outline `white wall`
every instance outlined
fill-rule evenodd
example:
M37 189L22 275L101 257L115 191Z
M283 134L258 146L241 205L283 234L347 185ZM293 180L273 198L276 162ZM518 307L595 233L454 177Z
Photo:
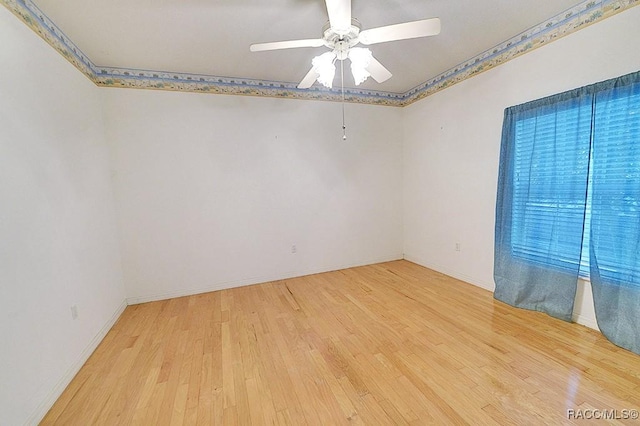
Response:
M124 307L124 292L116 234L112 192L99 89L6 9L0 6L0 356L0 425L15 425L37 422L61 392ZM79 316L73 321L70 308L77 304Z
M119 225L122 236L123 264L128 300L134 303L401 258L402 254L402 154L401 109L351 104L346 106L348 141L341 140L341 105L337 103L147 91L102 89L106 102L107 126L113 147L114 178ZM291 253L294 244L298 253Z
M493 260L495 205L502 119L506 107L639 70L640 66L637 43L640 38L640 7L636 7L568 36L431 96L404 109L404 252L407 259L493 291ZM580 283L574 318L587 325L595 326L590 290ZM455 250L456 241L460 243L460 251Z

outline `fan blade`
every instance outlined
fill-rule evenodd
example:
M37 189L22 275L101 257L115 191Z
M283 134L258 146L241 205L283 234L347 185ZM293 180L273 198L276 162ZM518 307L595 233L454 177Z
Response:
M319 75L315 70L313 66L311 69L299 84L297 87L300 89L304 89L309 88L314 84Z
M324 45L324 39L304 39L302 40L294 40L288 41L272 42L252 44L249 51L254 52L274 50L294 48L309 47L320 47Z
M368 45L392 41L407 39L430 36L439 34L441 29L440 18L432 18L423 20L403 23L370 29L360 32L359 37L360 44Z
M333 31L339 35L344 35L348 33L351 27L351 0L326 0L327 10L331 27Z
M369 65L365 68L369 73L373 79L380 83L381 83L387 80L392 76L391 72L387 69L378 61L372 56Z

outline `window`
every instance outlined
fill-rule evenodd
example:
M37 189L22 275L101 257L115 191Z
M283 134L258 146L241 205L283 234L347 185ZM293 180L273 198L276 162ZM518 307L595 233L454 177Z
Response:
M629 87L613 88L593 94L585 93L575 98L537 105L521 113L515 120L513 134L514 155L512 173L513 187L511 233L511 250L514 257L544 266L572 270L578 267L580 275L589 277L590 248L591 232L599 249L597 260L600 274L619 280L640 284L640 266L628 261L640 248L640 242L630 245L625 243L627 230L637 227L640 209L640 85L634 89Z
M493 297L513 306L545 312L559 319L571 322L578 278L589 277L593 291L596 318L601 332L617 345L640 354L640 252L640 71L627 75L506 109L503 126L496 210L494 277L496 285Z

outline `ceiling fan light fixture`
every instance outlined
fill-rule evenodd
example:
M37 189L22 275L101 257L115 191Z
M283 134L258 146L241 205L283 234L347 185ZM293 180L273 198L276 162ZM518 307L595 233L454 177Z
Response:
M324 54L314 57L312 61L313 69L318 75L317 81L326 87L331 89L335 75L336 69L334 63L337 55L333 52L325 52Z
M254 52L305 47L318 47L325 46L333 51L314 58L312 67L298 85L297 89L310 89L316 80L325 86L331 89L336 70L334 63L338 60L343 61L348 57L351 61L351 68L355 83L359 85L370 77L378 83L383 83L393 76L391 72L386 68L365 48L355 48L357 44L369 45L436 35L440 33L441 27L440 18L431 18L367 29L363 31L359 21L351 16L351 0L325 0L329 20L322 30L323 38L282 41L252 44L249 49ZM343 77L344 65L341 61L341 76ZM344 87L344 81L342 77L342 83Z
M372 54L370 50L366 48L351 48L348 53L348 56L351 62L351 69L356 85L358 85L367 80L367 78L371 75L367 69L371 62L372 58Z

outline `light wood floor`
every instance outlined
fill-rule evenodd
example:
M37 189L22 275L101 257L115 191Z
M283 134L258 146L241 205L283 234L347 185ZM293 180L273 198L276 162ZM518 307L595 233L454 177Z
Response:
M640 357L615 346L591 329L555 320L543 314L516 309L493 300L491 293L403 260L128 307L125 312L44 419L43 424L77 425L156 424L218 425L305 424L329 425L352 424L571 424L567 409L615 409L620 417L625 409L640 409Z

